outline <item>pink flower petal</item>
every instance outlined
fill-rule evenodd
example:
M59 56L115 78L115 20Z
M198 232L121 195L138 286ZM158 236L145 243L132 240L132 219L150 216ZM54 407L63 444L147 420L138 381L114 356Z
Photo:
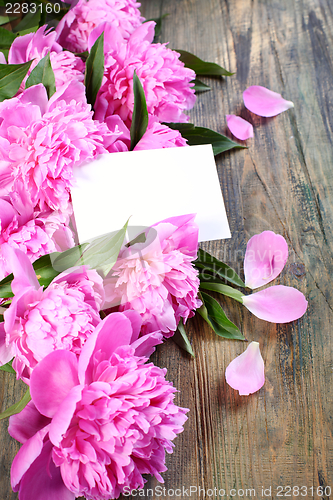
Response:
M10 247L7 243L2 246L2 253L14 275L14 278L11 284L12 290L14 294L19 294L23 288L30 287L34 287L37 291L40 287L36 274L30 261L28 257L21 250Z
M38 432L45 427L50 423L50 419L40 414L31 400L20 413L12 415L9 419L9 423L8 430L9 434L15 439L21 443L24 443L34 436Z
M75 494L70 491L64 484L61 474L60 467L56 467L52 458L52 448L51 443L47 440L40 454L32 464L23 477L20 486L20 491L19 496L20 500L75 500Z
M40 430L24 443L15 457L12 464L11 473L11 484L14 491L18 491L18 485L24 475L31 465L40 454L43 448L43 440L46 435L48 431L48 425Z
M300 318L305 312L308 304L303 294L295 288L281 285L277 285L255 293L242 297L244 306L257 317L266 321L274 323L286 323Z
M259 390L263 386L265 381L264 370L264 363L260 351L258 342L251 342L245 351L231 362L226 369L225 375L227 383L234 389L239 391L239 395L249 395Z
M283 237L271 231L265 231L249 239L247 246L244 260L245 286L254 289L265 285L275 279L280 273L284 267L288 257L288 245Z
M76 355L72 352L63 350L59 350L51 353L38 364L34 369L31 375L30 384L30 388L31 396L38 410L44 415L52 418L55 414L60 404L65 398L73 387L78 385L77 366L77 360Z
M6 334L4 326L4 322L0 323L0 366L1 366L9 362L14 356L14 351L12 345L8 346L6 344Z
M242 118L238 116L232 115L226 115L227 123L229 129L233 135L237 138L241 140L246 140L253 137L253 126L249 122Z
M294 105L293 102L283 99L281 95L266 88L261 86L252 86L244 91L243 96L244 103L247 109L256 114L263 117L270 117L275 116L295 106Z

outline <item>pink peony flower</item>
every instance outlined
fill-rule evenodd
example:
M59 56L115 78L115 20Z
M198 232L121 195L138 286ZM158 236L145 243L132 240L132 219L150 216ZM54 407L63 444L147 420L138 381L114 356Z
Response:
M191 262L196 259L198 243L198 228L194 221L194 214L167 219L147 229L145 233L146 243L134 243L130 248L124 247L121 251L114 267L104 282L107 303L112 307L118 306L120 311L132 309L139 313L143 321L142 335L159 329L166 337L171 336L176 329L181 317L185 320L194 315L194 310L201 306L201 301L197 298L199 283L198 274Z
M21 64L33 60L29 70L20 87L20 93L24 90L26 81L30 73L40 60L50 52L51 65L54 72L56 88L58 91L62 85L73 80L83 82L85 66L81 58L68 51L63 51L62 47L56 42L57 34L55 31L46 30L46 26L43 26L34 33L30 33L26 35L17 37L12 44L8 54L8 64Z
M234 389L239 391L239 395L249 395L259 390L263 386L265 381L264 370L264 364L259 347L259 343L254 341L250 343L245 351L231 362L226 369L225 375L227 383Z
M193 108L196 98L191 82L195 77L195 73L184 65L179 59L179 54L167 48L165 44L151 44L154 36L154 22L147 22L137 29L126 41L115 28L105 23L98 26L89 37L89 50L100 34L104 31L105 69L104 79L95 103L96 119L103 121L109 116L118 114L129 129L134 105L133 82L133 75L135 70L145 91L148 113L157 117L159 122L187 122L188 118L183 111Z
M251 86L244 91L243 96L244 103L246 108L252 112L260 116L265 117L271 117L281 113L295 106L294 105L293 102L283 99L281 95L266 88L261 86Z
M173 404L175 389L165 378L166 371L156 367L144 357L140 357L137 337L140 326L140 317L131 311L130 315L115 312L101 322L83 348L79 359L71 352L62 350L51 353L39 363L31 375L30 388L32 400L21 413L10 418L9 433L23 445L12 463L11 478L12 487L24 500L42 500L46 498L70 500L80 496L93 500L107 500L117 498L122 492L143 487L145 480L142 474L151 474L163 483L161 472L165 471L165 451L172 454L173 446L172 440L183 430L187 410Z
M101 153L105 153L112 142L119 136L120 132L111 133L106 125L93 120L91 108L86 102L84 85L76 80L64 85L48 101L45 87L41 84L28 88L18 97L3 101L0 106L0 196L24 192L29 194L29 203L33 206L39 205L39 211L56 210L67 211L70 198L69 190L73 182L73 166L94 158Z
M93 29L100 24L105 22L115 27L125 40L133 33L133 32L144 20L139 11L140 4L133 0L80 0L62 19L57 26L56 31L58 36L57 40L63 47L75 52L85 52L88 48L88 38Z
M58 275L45 290L40 286L28 257L19 250L13 250L7 244L2 250L14 275L12 286L14 297L9 307L4 314L5 345L15 357L13 367L17 373L17 377L27 381L34 367L49 353L58 349L67 349L78 355L81 351L82 347L100 321L99 312L104 300L104 292L101 278L95 270L90 270L85 266L70 269ZM0 359L0 363L4 364L4 359Z
M288 257L288 246L285 240L281 235L277 235L271 231L265 231L253 237L248 241L244 262L245 283L247 287L254 289L262 286L268 283L277 277L284 267ZM242 296L243 305L260 319L275 323L284 323L296 320L303 316L307 308L307 302L303 294L295 288L281 285L277 285L246 296Z
M2 249L3 245L7 244L13 248L19 249L25 253L32 263L41 256L57 251L62 251L74 246L72 231L67 227L68 221L67 215L56 212L44 214L34 213L32 209L26 205L22 205L22 210L20 214L10 202L0 198L0 280L12 272L5 259L2 254Z
M134 150L146 150L176 147L182 147L187 146L187 141L182 136L178 130L174 130L163 124L159 123L155 117L150 116L148 126L146 132L138 143L134 148ZM129 151L131 142L130 131L118 115L113 115L106 118L106 123L112 133L113 132L118 130L123 133L117 139L109 148L109 152L116 152Z

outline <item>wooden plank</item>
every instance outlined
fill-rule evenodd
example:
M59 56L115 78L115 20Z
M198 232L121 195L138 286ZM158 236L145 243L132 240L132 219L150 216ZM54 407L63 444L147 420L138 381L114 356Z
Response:
M162 498L172 498L170 489L193 487L226 491L224 498L241 498L241 493L233 497L233 488L262 497L277 498L278 486L305 486L309 491L302 498L312 498L311 487L333 487L332 467L333 457L332 422L333 407L332 368L333 341L330 326L332 319L332 177L333 168L332 128L333 10L330 0L238 0L142 0L142 13L148 19L169 12L169 16L164 20L159 42L170 41L170 47L187 50L206 60L218 63L236 74L229 78L201 79L212 87L212 91L199 95L196 107L190 112L191 122L227 134L225 114L238 114L253 123L255 133L246 150L231 152L217 157L217 166L233 237L229 240L208 243L203 246L241 273L247 240L254 234L270 228L287 239L290 251L287 265L276 283L293 286L304 292L309 301L308 313L299 321L286 325L269 324L254 317L240 305L227 299L221 300L229 317L242 329L248 340L259 340L266 367L266 384L259 392L249 397L241 397L224 381L224 371L229 362L246 348L244 344L220 339L198 318L188 321L187 330L197 357L191 359L170 340L158 349L152 361L168 369L168 377L180 391L176 396L177 404L191 409L184 431L175 441L175 451L167 460L168 471L164 473L166 493ZM243 107L242 92L250 85L265 85L295 103L295 108L272 119L257 117ZM19 445L8 437L4 421L1 428L1 458L0 497L13 500L18 497L10 490L9 467ZM0 400L5 408L15 401L25 392L10 374L2 374ZM157 487L159 483L152 477L144 489ZM202 493L192 491L192 498L205 498ZM145 498L161 498L155 490ZM329 498L314 491L314 498Z

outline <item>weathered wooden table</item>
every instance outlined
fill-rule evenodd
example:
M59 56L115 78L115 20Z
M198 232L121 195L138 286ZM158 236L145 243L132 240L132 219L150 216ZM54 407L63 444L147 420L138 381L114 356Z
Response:
M197 104L190 114L192 122L226 134L226 114L238 114L254 124L254 138L247 141L248 149L231 152L215 157L232 233L232 239L205 244L205 248L241 272L246 243L252 235L268 229L283 235L290 246L288 263L276 283L294 286L305 294L310 304L304 317L292 324L274 325L257 319L239 304L220 299L229 317L241 328L247 339L259 341L266 368L266 384L257 394L241 397L225 383L224 372L228 363L245 349L245 343L220 339L199 318L189 321L187 329L196 357L192 360L171 341L159 347L153 359L159 366L168 367L168 377L180 391L177 395L177 403L191 410L183 433L175 441L175 452L167 458L168 471L163 474L166 483L160 486L154 478L148 481L141 498L265 498L333 498L333 389L333 337L331 325L333 301L331 277L333 273L332 253L333 121L333 3L326 0L142 0L142 13L147 18L155 18L166 13L170 14L164 21L159 41L170 42L170 47L187 50L206 60L218 63L236 74L230 78L201 79L212 87L211 91L198 96ZM264 85L294 102L294 108L274 118L266 119L251 114L243 106L242 93L249 85ZM10 465L19 445L7 435L7 421L2 421L0 438L0 500L18 499L10 488ZM24 389L11 375L1 372L0 400L4 409L21 397Z

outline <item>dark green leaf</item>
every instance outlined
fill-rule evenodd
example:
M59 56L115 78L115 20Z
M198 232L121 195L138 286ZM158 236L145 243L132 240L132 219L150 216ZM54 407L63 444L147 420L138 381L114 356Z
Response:
M38 9L38 4L36 3L37 8L35 13L31 11L27 13L17 25L13 28L13 32L22 34L23 31L30 30L32 29L34 31L39 27L39 23L41 18L41 12L39 8Z
M16 374L14 373L16 373L14 369L12 367L12 359L11 361L7 363L4 365L0 366L0 370L10 373Z
M42 83L46 89L49 99L56 91L55 80L55 76L51 65L50 56L50 51L48 54L40 60L35 68L31 72L26 82L25 88Z
M131 126L130 133L131 139L131 143L130 150L133 150L136 145L140 141L147 129L148 123L148 114L146 101L144 91L140 81L135 71L134 70L133 80L134 106Z
M213 298L209 295L203 292L202 291L200 295L204 303L197 311L207 322L213 329L217 335L225 338L239 340L245 340L245 338L237 327L228 319L219 303Z
M11 288L11 283L13 279L13 273L5 278L0 282L0 298L8 298L13 296L13 294Z
M194 357L194 353L192 349L192 347L186 333L182 320L181 319L178 325L178 328L172 338L174 338L173 339L177 345Z
M231 283L241 287L245 287L245 283L241 279L235 271L235 270L230 267L207 252L200 248L199 248L198 252L198 256L194 263L195 267L199 270L199 277L201 282L206 281L204 282L219 283L223 278Z
M143 231L143 233L141 233L132 240L125 244L125 248L126 246L127 248L134 245L138 243L145 243L146 241L146 235Z
M225 136L207 128L201 127L197 127L190 123L167 123L166 125L175 130L179 130L181 134L188 142L190 146L196 145L207 144L212 144L214 155L227 151L234 148L243 148L245 147L231 140Z
M10 47L17 35L3 28L0 28L0 47L1 51L4 49L9 49Z
M164 18L170 15L171 14L167 13L157 18L153 18L145 20L144 22L154 21L156 23L155 28L155 34L154 41L160 35L162 27L162 22Z
M211 90L211 87L210 87L199 80L197 79L193 80L192 83L194 83L194 87L193 87L196 92L203 92Z
M87 51L86 51L79 53L75 53L76 58L77 57L79 57L84 61L86 61L89 55L89 52Z
M92 47L89 55L86 61L85 82L87 101L94 108L95 101L102 82L104 71L104 31L97 39Z
M30 67L32 61L21 64L0 64L0 102L6 99L12 98L18 91L20 86Z
M2 413L0 415L0 420L4 419L13 415L21 412L29 402L31 399L29 388L28 389L21 400L10 407Z
M242 301L243 294L238 290L227 285L226 285L219 283L205 282L201 282L200 286L200 290L207 290L219 293L232 298L237 301L243 304L243 299Z
M234 75L216 63L206 62L200 59L196 56L186 51L182 50L176 50L180 55L180 59L185 65L187 67L193 70L197 75L214 76L231 76Z

